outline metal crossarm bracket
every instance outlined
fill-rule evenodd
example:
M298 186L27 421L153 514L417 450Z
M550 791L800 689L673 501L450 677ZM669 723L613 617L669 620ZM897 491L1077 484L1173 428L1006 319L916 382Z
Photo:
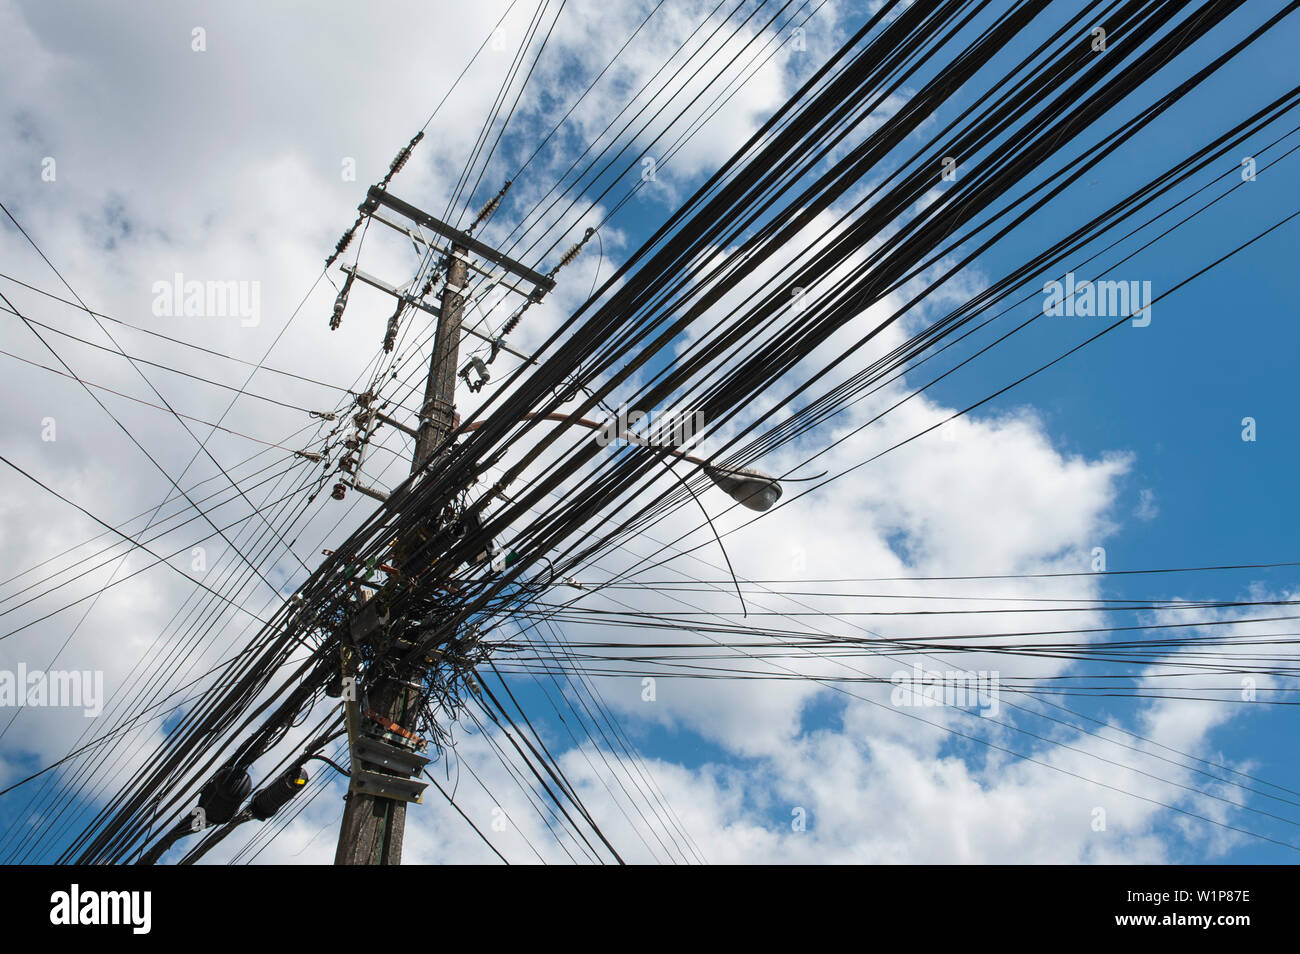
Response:
M537 302L556 285L553 280L514 260L470 235L440 220L426 212L372 185L365 201L358 209L368 215L382 205L448 239L455 245L461 246L476 255L508 270L533 284L534 289L530 297Z
M414 243L436 251L445 252L446 248L429 239L416 230L375 211L369 217L410 238ZM480 265L471 258L463 260L469 269L488 278L491 284L505 288L527 298L531 295L529 291L504 280L498 272Z
M400 777L354 769L352 775L351 791L402 801L421 803L423 790L427 787L427 783Z
M346 274L353 275L358 280L382 291L406 303L414 306L436 317L440 316L440 308L408 293L404 292L392 284L352 266L341 265L340 270ZM472 327L462 327L465 333L489 344L496 343L499 349L531 364L537 364L536 360L529 356L504 344ZM365 489L358 487L365 494Z
M440 315L440 309L435 305L429 303L420 298L403 291L390 283L351 266L341 265L341 270L366 284L381 290L394 297L406 303L414 306L436 317Z
M411 776L418 774L431 760L427 757L395 745L362 735L355 743L353 753L365 771L382 771L392 775Z
M428 783L408 777L422 771L431 759L410 750L369 737L360 728L360 714L355 699L344 702L351 760L349 791L403 801L421 803L423 791Z

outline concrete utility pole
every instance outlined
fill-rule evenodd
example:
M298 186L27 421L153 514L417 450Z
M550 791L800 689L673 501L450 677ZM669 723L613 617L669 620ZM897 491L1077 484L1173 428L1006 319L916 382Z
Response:
M465 247L451 246L435 337L412 463L412 473L420 469L451 432L454 419L454 399L467 272ZM398 865L401 861L407 801L354 791L349 792L336 850L335 865ZM406 731L414 731L420 694L414 682L399 675L385 679L371 690L377 713Z

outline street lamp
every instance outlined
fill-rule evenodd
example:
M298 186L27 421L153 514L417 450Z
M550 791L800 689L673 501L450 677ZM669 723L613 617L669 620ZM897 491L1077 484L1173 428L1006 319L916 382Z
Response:
M721 468L706 464L701 464L703 470L713 483L731 496L735 501L752 510L762 512L770 509L780 498L782 491L782 485L774 478L750 468Z

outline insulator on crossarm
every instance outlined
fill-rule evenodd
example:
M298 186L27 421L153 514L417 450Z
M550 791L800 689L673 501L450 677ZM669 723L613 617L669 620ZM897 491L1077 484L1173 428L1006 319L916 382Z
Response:
M528 302L515 311L502 327L499 337L502 338L511 333L518 324L523 314L532 302Z
M421 130L411 140L408 144L401 149L390 165L390 169L386 179L390 179L402 169L410 158L413 149L422 139L424 134Z
M343 234L336 245L336 254L341 254L350 244L355 234L355 224Z
M506 322L497 336L492 342L491 351L487 362L490 366L494 362L500 351L505 337L512 332L519 322L523 313L530 306L531 302L525 302Z
M595 233L595 228L587 228L582 239L568 250L562 257L558 263L548 276L553 278L560 269L573 261L581 252L583 248Z
M498 193L481 208L469 230L472 233L476 227L481 224L496 211L508 190L512 184L512 180L507 180Z
M356 228L356 223L345 232L336 244L334 252L327 258L325 267L328 268L346 249L350 244L354 236Z

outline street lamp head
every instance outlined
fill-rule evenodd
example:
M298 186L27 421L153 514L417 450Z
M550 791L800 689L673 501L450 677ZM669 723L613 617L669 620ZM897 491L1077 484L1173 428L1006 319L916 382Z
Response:
M712 482L745 507L760 512L769 510L780 498L782 491L781 484L774 478L753 469L739 467L723 468L706 465L702 468Z

